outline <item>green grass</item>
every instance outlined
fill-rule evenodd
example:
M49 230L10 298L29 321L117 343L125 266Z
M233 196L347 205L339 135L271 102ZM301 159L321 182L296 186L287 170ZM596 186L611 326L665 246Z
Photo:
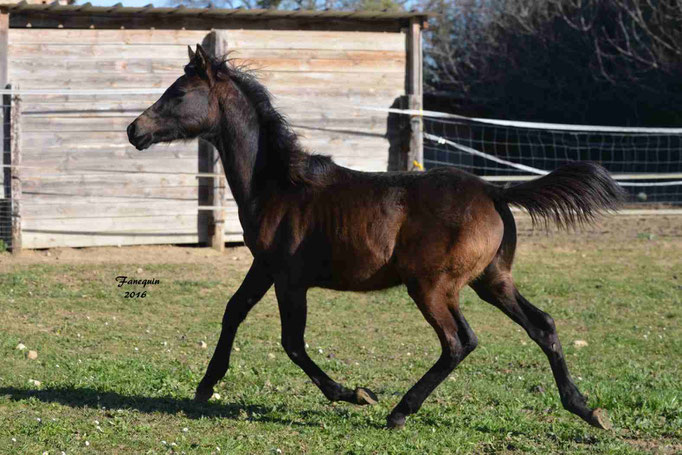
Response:
M538 347L518 327L467 289L462 296L462 310L480 339L480 345L432 395L402 431L385 431L385 417L403 394L434 362L440 353L434 333L401 288L365 294L312 290L309 294L309 322L306 336L312 358L331 376L350 387L367 386L379 394L380 403L372 407L328 403L306 376L289 361L279 344L279 319L272 291L253 311L240 329L230 371L216 389L222 397L200 406L190 401L195 387L203 374L219 332L224 304L246 273L243 261L220 269L208 260L190 265L154 264L137 273L137 265L21 265L0 276L0 453L219 453L310 453L642 453L679 453L682 449L682 332L682 273L680 240L634 239L625 243L602 241L560 243L552 238L531 242L521 249L514 274L524 296L555 317L572 374L592 405L608 409L615 428L609 432L593 429L561 408L548 364ZM145 299L125 299L114 278L119 275L160 279L162 284L148 287ZM20 342L40 354L36 361L14 347ZM590 345L577 350L572 342L585 339ZM204 339L209 349L197 345Z

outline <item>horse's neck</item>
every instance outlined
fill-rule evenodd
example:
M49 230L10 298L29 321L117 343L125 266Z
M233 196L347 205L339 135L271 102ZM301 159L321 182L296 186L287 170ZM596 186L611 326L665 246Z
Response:
M289 172L289 167L286 163L296 151L284 149L280 150L272 149L272 140L262 140L264 135L271 135L276 133L263 130L259 117L245 96L242 104L232 103L222 105L222 127L213 142L218 149L230 189L239 208L240 220L245 230L257 229L261 215L258 201L266 200L271 196L268 192L277 191L278 186L272 183L284 184L289 181L289 175L282 175Z
M218 141L214 144L219 152L227 181L235 201L241 210L249 207L253 198L253 184L258 151L258 144L252 145L247 138L241 137L232 137L229 135L222 135Z
M259 222L262 217L260 201L266 200L270 197L267 193L275 188L273 181L281 182L286 181L285 177L276 175L276 171L286 172L286 168L275 164L279 158L273 156L277 151L264 149L259 136L261 132L257 129L246 131L239 131L239 129L226 128L214 144L219 152L228 184L239 209L241 223L245 231L258 229Z

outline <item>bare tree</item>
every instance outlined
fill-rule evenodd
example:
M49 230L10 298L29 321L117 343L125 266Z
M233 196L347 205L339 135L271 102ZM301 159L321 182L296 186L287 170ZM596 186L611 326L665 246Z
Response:
M425 0L421 7L440 13L425 44L427 81L432 92L456 94L456 108L478 113L560 121L610 121L616 123L641 122L682 122L676 109L682 98L677 82L682 75L682 0Z

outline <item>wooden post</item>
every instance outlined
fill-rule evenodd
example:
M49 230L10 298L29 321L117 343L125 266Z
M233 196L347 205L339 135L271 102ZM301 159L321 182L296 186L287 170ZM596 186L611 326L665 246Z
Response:
M8 81L8 66L9 62L8 57L8 45L9 23L9 14L6 12L0 12L0 87L4 88Z
M200 217L204 220L202 224L206 227L206 243L218 251L224 251L225 240L224 237L224 225L225 221L223 205L224 205L225 191L224 178L222 175L222 169L221 162L214 147L209 143L200 139L198 147L199 149L199 172L203 173L214 174L212 177L200 177L199 181L200 185L199 189L200 193L199 204L213 207L213 210L207 211L200 211Z
M420 19L411 17L406 35L407 43L407 66L406 89L409 109L419 111L423 110L423 92L422 88L423 84L422 69L423 65L422 52L422 23ZM408 170L423 170L423 121L421 115L410 115L410 140L407 167Z
M13 238L14 229L12 203L12 168L11 131L11 95L2 95L2 128L0 128L0 153L2 153L2 158L0 161L3 165L2 172L2 189L0 192L0 213L3 217L0 220L0 239L11 247ZM9 14L3 10L0 14L0 88L5 89L11 88L8 84L8 64L9 64L8 53Z
M205 200L214 208L207 217L208 235L208 243L215 249L221 252L225 250L225 211L226 181L218 150L207 142L199 140L199 152L200 172L214 173L213 177L201 179L207 189ZM206 51L221 59L227 51L227 41L224 32L212 31L203 39L202 45Z
M3 166L2 171L2 191L0 191L0 238L5 245L11 248L12 242L12 216L13 212L12 207L12 170L11 127L11 95L5 93L2 97L2 128L0 128L0 153L2 153L2 161ZM11 84L0 86L5 89L11 89Z
M11 123L11 151L10 155L11 165L11 237L11 248L13 254L20 254L22 247L21 218L22 184L21 179L21 98L13 95L12 100L10 121Z

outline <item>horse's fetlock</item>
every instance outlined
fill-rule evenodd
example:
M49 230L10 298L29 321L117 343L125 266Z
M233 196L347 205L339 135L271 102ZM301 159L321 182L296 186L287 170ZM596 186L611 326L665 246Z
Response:
M561 397L561 401L564 408L570 412L577 414L580 414L585 408L587 401L585 397L581 395L576 388L571 393L565 394L567 395Z
M420 405L416 403L411 399L406 397L396 408L395 411L404 416L409 415L416 413L420 409Z
M405 425L406 419L406 415L395 410L387 417L387 427L390 429L402 429Z
M322 390L323 393L327 399L333 402L345 400L347 401L350 397L351 394L350 391L339 384L335 383L331 383L328 387L323 387ZM321 385L316 383L319 387Z
M322 390L322 391L324 395L329 401L334 402L340 401L341 397L337 390Z

